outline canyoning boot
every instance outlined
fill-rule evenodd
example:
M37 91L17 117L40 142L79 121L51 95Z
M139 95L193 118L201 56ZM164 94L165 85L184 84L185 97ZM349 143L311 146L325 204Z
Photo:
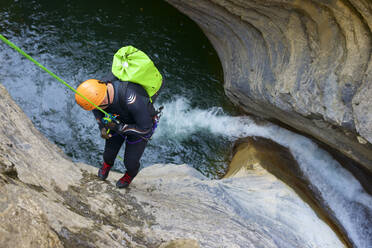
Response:
M127 188L131 182L132 181L132 177L127 174L129 173L125 173L125 175L117 181L116 186L116 187L121 188Z
M98 177L103 180L105 180L108 176L110 170L112 166L104 162L102 167L99 169L98 173Z

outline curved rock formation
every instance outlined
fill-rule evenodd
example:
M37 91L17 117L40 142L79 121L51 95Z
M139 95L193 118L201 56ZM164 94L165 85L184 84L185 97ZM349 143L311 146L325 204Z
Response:
M331 1L309 0L268 0L264 1L250 0L192 0L188 1L166 0L190 17L201 27L217 51L223 67L225 80L225 92L232 102L239 106L245 111L265 118L278 120L300 131L308 134L338 150L372 170L372 74L371 51L372 3L368 0L337 0Z

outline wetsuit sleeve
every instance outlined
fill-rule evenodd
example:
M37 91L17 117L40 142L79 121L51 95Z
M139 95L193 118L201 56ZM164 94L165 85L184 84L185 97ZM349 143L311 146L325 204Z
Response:
M127 135L134 134L132 135L140 136L144 137L151 133L153 123L152 116L149 110L148 104L152 104L149 102L149 98L142 93L138 93L135 88L128 87L126 93L125 99L127 108L129 113L133 118L135 123L133 124L129 124L123 125L121 129L116 131L120 133Z
M104 125L101 121L104 116L104 114L98 110L96 109L92 110L92 111L94 115L100 130L104 127Z

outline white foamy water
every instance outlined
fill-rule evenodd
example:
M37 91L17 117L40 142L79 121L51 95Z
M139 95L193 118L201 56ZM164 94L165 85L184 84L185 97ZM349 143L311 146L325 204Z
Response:
M318 190L325 204L332 211L339 222L346 231L353 244L357 247L363 248L372 247L372 198L362 187L352 174L346 170L325 151L320 148L313 142L307 138L272 124L263 124L257 125L253 120L248 117L237 117L227 116L220 108L216 108L207 110L196 109L192 109L186 99L180 97L172 102L165 104L162 118L158 130L154 135L154 139L165 138L182 140L196 132L204 131L216 136L221 136L233 140L249 136L261 136L272 140L288 148L295 158L304 174L311 182L313 187Z

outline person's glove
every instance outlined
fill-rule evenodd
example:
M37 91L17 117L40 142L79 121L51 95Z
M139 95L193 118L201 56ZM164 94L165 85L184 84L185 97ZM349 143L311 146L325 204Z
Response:
M106 128L104 127L100 130L101 132L101 137L104 139L108 139L112 137L112 135L108 133Z
M128 126L128 125L123 123L117 124L113 121L108 123L104 126L107 128L112 130L116 132L124 133Z

